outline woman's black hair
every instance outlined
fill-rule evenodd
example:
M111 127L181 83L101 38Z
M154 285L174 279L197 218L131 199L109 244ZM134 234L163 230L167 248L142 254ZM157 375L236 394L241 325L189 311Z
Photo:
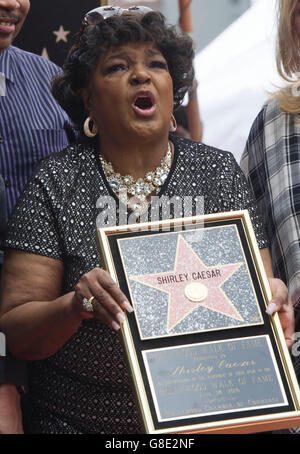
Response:
M88 86L93 69L97 66L100 56L112 48L130 42L153 42L163 55L167 62L170 74L173 80L174 102L175 109L180 105L187 91L191 88L194 76L193 65L194 51L192 39L188 35L180 33L175 26L170 26L166 24L164 16L158 12L150 12L145 15L127 15L110 17L93 26L88 26L79 36L70 51L63 67L63 72L53 80L52 92L57 101L67 113L77 127L82 132L83 124L88 114L78 90Z

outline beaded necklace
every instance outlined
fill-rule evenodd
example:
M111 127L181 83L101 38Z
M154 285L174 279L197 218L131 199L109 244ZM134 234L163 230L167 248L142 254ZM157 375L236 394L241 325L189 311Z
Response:
M143 178L139 178L136 180L130 175L123 176L119 173L116 173L111 162L107 162L103 155L100 154L100 160L106 178L111 188L117 196L124 193L129 194L134 198L134 202L130 207L135 213L140 214L146 210L148 206L147 197L155 191L156 195L167 179L172 163L172 153L170 143L168 143L168 148L165 155L162 159L159 166L153 171L147 172Z

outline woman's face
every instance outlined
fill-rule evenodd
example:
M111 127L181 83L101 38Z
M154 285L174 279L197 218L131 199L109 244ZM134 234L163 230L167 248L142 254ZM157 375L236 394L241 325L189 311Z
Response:
M138 138L146 139L168 134L170 121L173 109L173 85L166 61L162 54L152 43L144 42L133 42L114 48L101 57L94 72L88 89L84 91L85 104L90 114L97 124L101 139L116 140L121 141L125 140L134 142Z
M296 35L297 35L299 40L300 40L300 1L298 1L295 9L294 16L294 24Z

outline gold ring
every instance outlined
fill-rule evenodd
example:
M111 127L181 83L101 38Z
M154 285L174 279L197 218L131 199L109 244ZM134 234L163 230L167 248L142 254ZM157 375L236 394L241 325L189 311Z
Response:
M88 303L91 304L92 304L92 303L95 298L96 297L92 296L88 299Z

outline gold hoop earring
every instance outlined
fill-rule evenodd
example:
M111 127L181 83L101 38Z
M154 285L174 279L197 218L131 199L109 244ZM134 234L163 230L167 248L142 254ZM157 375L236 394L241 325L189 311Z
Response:
M98 133L98 128L96 124L94 122L91 117L87 117L84 124L84 132L87 137L91 138L95 137ZM92 125L92 129L90 129L90 125L91 121L93 123Z
M172 133L176 131L177 129L177 123L175 118L173 114L172 114L170 122L170 126L169 131Z

